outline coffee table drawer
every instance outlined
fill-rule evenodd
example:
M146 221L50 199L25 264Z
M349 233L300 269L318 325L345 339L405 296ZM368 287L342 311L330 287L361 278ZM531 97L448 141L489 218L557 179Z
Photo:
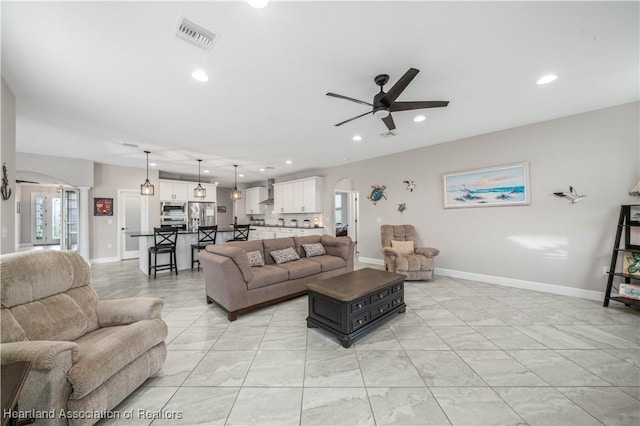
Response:
M402 290L403 288L403 283L399 283L394 285L391 287L391 292L394 293L395 293Z
M351 330L349 331L354 331L368 323L370 319L369 312L365 313L365 314L355 318L351 320Z
M358 312L364 310L369 305L367 299L368 298L362 298L350 304L350 310L351 314L353 314L357 315Z
M372 305L379 302L386 297L387 297L391 294L390 288L386 288L384 289L379 291L371 295L369 301Z

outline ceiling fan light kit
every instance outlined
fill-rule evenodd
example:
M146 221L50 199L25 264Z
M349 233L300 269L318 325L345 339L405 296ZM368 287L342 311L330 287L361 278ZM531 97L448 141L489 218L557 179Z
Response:
M382 119L387 128L390 132L396 128L391 112L395 112L431 108L446 107L450 101L422 101L400 102L396 101L399 96L406 88L419 72L419 70L411 67L385 94L383 87L389 80L389 75L385 74L377 75L374 79L375 84L380 87L380 92L375 95L372 103L370 103L330 92L325 95L342 99L372 107L371 111L365 113L336 124L335 126L340 126L356 119L372 113L374 117Z

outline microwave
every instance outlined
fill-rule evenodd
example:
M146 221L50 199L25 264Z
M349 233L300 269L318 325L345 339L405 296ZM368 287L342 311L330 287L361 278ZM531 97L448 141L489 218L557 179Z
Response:
M161 213L163 216L168 215L186 215L186 203L180 202L161 202Z

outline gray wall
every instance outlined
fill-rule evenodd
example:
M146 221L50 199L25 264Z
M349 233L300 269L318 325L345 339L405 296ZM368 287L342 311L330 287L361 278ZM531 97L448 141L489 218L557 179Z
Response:
M89 188L94 186L94 162L89 160L24 153L16 153L16 166L21 179L53 184L63 184L78 187L85 187Z
M441 249L435 267L481 274L565 286L581 289L603 291L605 281L601 268L609 264L620 204L638 203L638 198L629 196L628 192L639 179L639 104L638 102L432 146L324 170L319 174L325 176L325 225L331 226L334 186L345 177L351 178L353 188L360 191L359 251L361 257L381 259L379 224L415 224L423 244ZM528 161L530 168L531 205L525 206L443 209L442 173L507 164ZM570 184L588 197L575 205L552 194L557 191L567 191ZM388 198L375 206L366 198L374 184L386 185ZM402 180L413 179L418 185L414 192L407 191ZM407 210L402 214L397 211L397 204L407 202Z
M114 216L93 216L93 210L90 211L90 236L91 244L90 259L115 258L118 254L118 232L117 225L118 189L140 191L140 185L146 180L146 169L125 167L94 163L94 181L95 185L90 191L91 209L93 209L93 198L114 198ZM160 220L160 210L158 176L158 170L149 170L149 179L155 187L155 195L149 198L149 227L159 226Z
M16 224L16 127L16 119L15 96L2 78L0 91L1 93L1 104L0 161L0 174L2 164L6 164L8 180L8 186L12 193L8 200L0 200L0 253L14 253L17 241Z
M225 228L233 223L233 202L230 198L232 188L226 188L218 187L217 194L217 207L222 206L226 207L226 213L217 213L217 223L220 228Z

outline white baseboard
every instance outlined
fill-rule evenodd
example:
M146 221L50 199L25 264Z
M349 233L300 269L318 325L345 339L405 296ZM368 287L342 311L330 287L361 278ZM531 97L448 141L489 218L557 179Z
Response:
M480 274L469 272L440 268L436 267L433 274L457 278L466 279L504 286L537 291L592 300L600 301L604 300L604 292L583 289L545 283L510 278ZM376 265L384 265L384 260L380 259L364 257L359 257L358 262Z
M111 257L109 258L102 258L92 259L89 261L91 265L92 264L99 264L106 263L119 262L121 258L117 257Z
M358 261L361 263L374 264L372 265L384 266L384 260L380 259L365 257L360 256L359 258L358 256Z

